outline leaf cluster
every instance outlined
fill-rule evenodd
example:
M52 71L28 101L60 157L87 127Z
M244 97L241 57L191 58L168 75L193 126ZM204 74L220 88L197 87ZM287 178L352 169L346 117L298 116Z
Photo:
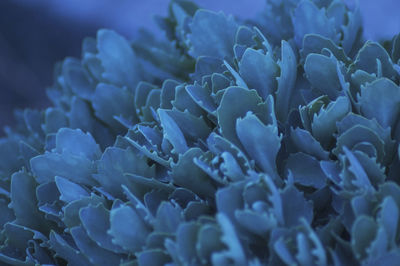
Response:
M111 30L99 30L97 37L84 39L81 59L68 58L55 67L54 84L47 92L53 106L41 111L27 109L16 112L17 127L6 129L7 137L0 140L0 262L9 265L254 265L396 265L400 259L400 190L398 174L400 170L400 122L400 34L384 44L362 40L361 18L358 9L350 10L339 0L270 0L258 18L243 22L223 14L200 9L190 1L176 0L171 2L168 17L156 19L169 40L163 42L145 32L133 43Z

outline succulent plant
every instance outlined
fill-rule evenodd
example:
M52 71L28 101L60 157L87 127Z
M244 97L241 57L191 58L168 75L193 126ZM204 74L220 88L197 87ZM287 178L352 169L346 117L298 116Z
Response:
M340 0L276 0L267 2L265 11L252 20L240 21L230 16L201 9L189 1L175 0L170 4L168 17L156 20L168 38L163 41L144 31L137 41L130 42L112 30L99 30L97 37L84 39L81 59L68 58L55 67L54 84L47 92L53 106L41 111L26 109L15 112L18 126L5 129L7 136L0 141L0 262L9 265L278 265L397 265L400 260L400 151L399 147L400 135L400 34L383 44L362 40L361 18L358 9L351 10Z

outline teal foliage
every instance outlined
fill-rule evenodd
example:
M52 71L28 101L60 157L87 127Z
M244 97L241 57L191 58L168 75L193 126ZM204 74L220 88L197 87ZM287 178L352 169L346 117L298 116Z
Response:
M54 83L47 92L53 106L41 111L27 109L16 112L17 127L5 129L7 136L0 140L0 265L305 265L398 265L400 258L400 121L400 46L399 35L382 44L361 40L360 11L350 9L340 0L267 0L266 8L258 17L244 22L223 14L204 10L187 0L172 0L168 16L157 20L169 40L161 40L144 31L136 41L130 41L111 30L99 30L97 37L84 39L81 59L68 58L55 66Z

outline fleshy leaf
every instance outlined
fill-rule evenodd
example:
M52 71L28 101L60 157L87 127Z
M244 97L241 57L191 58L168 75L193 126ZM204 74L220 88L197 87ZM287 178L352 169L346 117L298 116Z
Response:
M345 132L337 138L336 148L332 152L337 155L342 152L344 145L351 150L357 144L361 142L368 142L373 145L377 152L377 158L380 163L383 159L385 154L384 147L384 143L382 139L373 131L371 129L361 125L356 125L351 128Z
M385 197L381 205L381 209L378 215L378 220L381 225L385 228L385 231L387 235L389 244L391 246L395 246L396 239L398 234L399 222L399 208L392 196L389 196Z
M213 264L220 265L220 263L226 262L227 260L231 260L234 264L239 265L247 265L247 260L243 249L234 227L227 216L221 213L217 214L217 215L217 220L221 228L222 234L221 240L228 248L228 250L219 252L212 255L212 260Z
M365 86L361 86L361 94L358 98L362 114L367 118L376 118L380 125L384 128L390 127L393 128L397 118L400 112L400 88L395 83L388 79L383 78L375 81L371 83L366 84Z
M351 111L351 105L347 97L343 96L339 96L334 102L329 103L327 107L321 109L319 113L314 115L312 124L311 125L312 132L314 137L321 142L324 147L328 147L333 136L336 130L336 122L341 120L347 114Z
M348 148L344 146L343 149L346 156L349 161L348 171L350 171L354 176L354 180L351 181L352 184L361 189L369 190L373 189L369 179L362 166L358 160L354 155Z
M80 129L72 130L68 128L63 128L58 131L56 138L56 152L60 153L67 152L71 154L79 156L83 155L87 158L93 160L100 158L101 153L100 149L93 138L90 133L84 134Z
M73 247L60 235L53 231L50 234L50 238L49 242L51 247L56 251L56 256L59 257L63 258L68 261L71 266L78 266L84 263L86 265L94 265L89 262L88 258L84 255L78 250Z
M211 261L211 257L213 253L222 250L225 246L220 242L221 233L220 229L215 225L210 224L206 224L199 229L198 236L196 247L196 252L202 263L206 264L206 263Z
M282 201L283 215L286 226L292 226L301 224L303 217L307 223L311 223L314 215L313 212L313 206L312 202L305 199L303 193L301 192L292 185L289 185L283 190L281 195Z
M57 176L55 178L55 182L59 191L60 191L60 200L65 202L68 203L79 199L83 197L89 196L89 193L81 186L72 182L67 179Z
M123 174L136 174L145 177L152 177L155 175L155 171L154 167L149 167L147 163L147 158L139 154L131 148L126 149L122 149L115 147L110 147L106 149L101 158L97 163L98 174L94 174L93 178L99 182L106 191L118 197L122 197L122 190L121 185L125 185L137 192L141 192L142 186L137 186L135 190L134 187L129 181L129 179Z
M43 129L47 134L52 133L57 133L58 130L64 127L68 127L68 122L67 118L65 114L62 110L55 108L48 108L45 113L45 123L43 127Z
M187 140L196 141L200 139L206 139L210 133L210 129L203 118L197 117L186 111L182 112L175 109L169 110L159 109L159 112L163 111L167 115L174 120L179 127L182 132L185 136Z
M136 88L135 95L135 102L136 112L141 121L150 121L154 120L152 112L152 109L156 110L160 106L161 96L161 90L156 86L146 82L140 82Z
M98 31L97 40L98 57L101 61L102 65L104 69L103 78L118 86L127 86L134 89L140 78L140 70L138 61L134 52L127 40L112 30L103 30Z
M180 186L188 189L200 196L207 197L213 197L215 189L211 181L205 173L199 168L194 164L193 159L200 156L204 153L198 148L191 148L186 152L182 155L180 155L177 164L172 165L172 169L171 174L174 183ZM190 175L187 175L188 171L190 171Z
M331 100L335 100L341 93L341 87L337 71L338 71L337 66L338 62L336 58L332 56L330 57L318 54L314 54L312 53L307 56L304 66L304 70L307 78L310 81L311 85L319 90L324 94L328 95Z
M112 237L112 243L118 245L127 251L136 252L141 250L145 242L147 236L150 232L150 230L134 209L126 205L124 205L110 211L110 222L111 226L108 232Z
M17 172L12 175L11 182L11 202L10 206L13 210L15 214L16 218L16 223L22 226L29 227L41 231L47 231L47 223L42 215L39 211L37 207L36 190L36 183L33 177L26 173L22 172Z
M347 12L348 20L348 24L344 27L342 27L343 33L343 35L342 46L345 52L348 53L352 52L354 47L357 45L357 42L360 37L362 28L362 19L360 9L359 7L356 7L354 11L355 12Z
M392 48L391 55L392 59L396 64L400 59L400 34L398 34L393 38L392 45L391 50Z
M295 84L297 76L297 64L296 57L292 48L288 42L282 40L281 47L281 59L278 63L280 70L280 75L277 79L278 84L276 94L276 111L277 117L281 123L285 121L290 111L290 102Z
M52 181L54 180L55 176L60 176L68 179L74 182L79 183L86 185L94 185L97 183L92 179L91 175L94 171L95 167L93 163L89 159L65 153L61 154L55 153L47 153L32 158L30 162L32 171L38 183L42 183Z
M170 263L170 257L163 251L159 249L155 249L151 250L146 250L142 252L138 253L138 264L139 266L156 265L163 265L168 264L169 261Z
M87 70L84 68L79 60L69 58L64 61L63 66L63 75L65 79L66 84L70 87L72 91L82 98L87 100L91 99L94 92L94 83Z
M249 110L256 114L265 115L267 111L266 106L262 104L262 100L259 96L255 90L249 90L239 87L229 87L224 94L220 105L217 110L218 120L220 128L222 135L235 144L240 146L239 141L237 137L235 131L236 123L236 119L240 117L244 117Z
M310 155L299 152L300 153L291 154L287 160L286 165L287 171L290 171L294 178L294 181L299 184L305 186L310 186L319 189L325 186L327 181L325 175L320 167L319 161Z
M172 104L170 103L174 100L175 94L175 88L180 84L176 81L172 80L169 79L164 81L161 88L160 103L160 107L164 109L172 109Z
M203 110L199 107L188 93L185 88L184 84L181 84L175 87L175 98L172 102L173 107L183 112L187 111L194 115L199 117L205 114Z
M195 57L204 56L210 56L222 59L228 56L233 56L233 49L232 49L235 39L236 32L238 27L236 23L231 16L227 17L222 13L217 13L205 10L200 10L195 13L192 22L190 26L191 30L191 34L188 36L191 44L190 54Z
M269 53L265 54L261 51L248 48L244 53L241 60L239 64L239 71L240 75L243 79L247 85L249 89L254 89L258 92L259 96L265 100L267 97L275 91L277 86L276 82L276 78L279 72L278 66Z
M239 224L247 230L254 234L260 235L261 236L265 236L269 231L277 226L277 222L275 217L269 213L258 213L254 211L250 210L235 210L235 216Z
M304 36L303 45L302 49L300 51L301 57L302 55L302 60L305 60L309 54L313 53L318 54L322 54L323 50L329 50L334 56L337 60L341 61L347 65L351 63L351 60L347 56L341 47L337 46L331 39L325 37L318 34L308 34Z
M236 123L236 129L237 135L242 145L251 158L255 160L256 164L266 173L272 177L277 178L276 157L280 147L281 136L279 136L277 128L273 125L264 125L254 114L248 113L243 119L239 118Z
M173 206L171 203L167 202L162 202L158 208L156 216L156 220L154 226L155 230L156 230L160 232L171 233L175 233L182 219L182 215L181 211L183 211L178 207L180 206Z
M121 89L112 85L101 83L96 87L96 89L93 100L93 107L95 111L96 116L116 130L123 130L123 127L114 118L114 116L121 116L127 119L132 120L132 122L137 122L137 120L134 105L134 99L132 94L125 88Z
M89 238L96 242L99 247L103 248L116 253L124 253L123 249L113 243L111 235L107 234L107 231L110 227L110 214L108 210L106 210L102 203L95 206L91 205L80 209L79 215L82 225L86 232Z
M358 69L366 71L368 73L373 73L377 74L381 71L382 76L391 79L395 77L396 73L393 68L393 64L389 55L383 47L379 44L371 41L367 41L364 45L359 51L355 60L354 64ZM379 60L381 67L379 67L377 61ZM381 68L381 70L378 69Z
M290 138L295 148L299 151L310 155L320 160L327 160L329 155L329 153L323 149L321 145L311 134L311 133L305 130L300 128L296 128L291 130Z
M198 232L199 229L199 225L193 222L188 222L190 223L184 223L180 224L180 225L177 232L176 241L177 253L180 259L184 264L189 262L190 261L194 261L196 256L196 252L195 245Z
M360 260L365 259L368 254L368 249L372 242L375 238L378 230L378 226L374 220L370 217L364 215L359 217L358 217L354 224L352 228L352 232L351 233L353 238L352 241L352 247L355 253L356 257Z
M164 137L171 143L174 148L175 153L183 153L187 151L188 149L187 143L185 138L182 132L174 120L170 117L166 111L167 110L159 109L158 112L160 119L164 132Z
M242 196L242 189L243 191L242 185L238 184L232 184L228 186L218 190L215 197L216 197L216 205L218 210L220 214L223 214L229 218L234 221L235 214L234 216L234 214L236 209L242 209L244 204Z
M78 200L73 201L67 204L64 208L64 214L63 221L66 226L66 227L71 228L77 226L79 226L81 223L80 219L79 214L80 209L88 206L91 204L95 206L100 203L106 204L105 199L96 195L93 194L89 197L85 197Z
M391 136L391 128L384 128L378 123L376 119L368 119L360 115L357 115L353 113L349 113L339 122L337 122L337 129L339 137L343 133L351 128L356 125L361 125L366 127L374 131L381 139L385 144L385 162L392 159L392 157L395 152L395 142Z
M189 85L185 87L185 88L187 92L197 104L205 110L210 113L214 113L216 111L217 107L212 97L211 96L211 90L208 85L209 84L201 86L200 85L195 83L194 85Z
M337 41L338 37L336 33L334 22L328 19L325 13L325 9L319 9L312 1L306 0L302 0L297 6L295 10L292 18L294 29L295 34L294 39L298 47L301 47L305 35L310 33L319 34L332 40Z
M119 264L122 258L116 254L109 251L101 248L93 241L89 237L85 231L82 226L78 226L71 229L71 234L75 242L78 247L88 258L91 263L95 265L103 265L105 266L110 265L114 265Z

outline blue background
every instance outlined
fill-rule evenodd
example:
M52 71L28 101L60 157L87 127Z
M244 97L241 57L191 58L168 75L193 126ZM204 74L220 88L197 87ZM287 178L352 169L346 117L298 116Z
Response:
M168 0L68 0L64 1L46 0L0 0L0 129L7 125L12 125L14 119L12 113L14 108L44 108L49 104L44 89L52 84L53 65L67 56L80 57L81 41L86 36L95 36L97 29L102 28L112 28L130 39L134 39L139 28L143 27L153 32L160 32L153 20L153 15L160 15L165 16L167 12ZM398 12L400 5L399 0L361 0L360 8L364 19L364 38L376 40L389 38L400 31L400 16ZM232 14L241 18L249 18L262 11L264 4L266 0L199 0L195 1L199 6L216 11L222 10L227 14ZM345 0L349 5L353 5L355 0Z

